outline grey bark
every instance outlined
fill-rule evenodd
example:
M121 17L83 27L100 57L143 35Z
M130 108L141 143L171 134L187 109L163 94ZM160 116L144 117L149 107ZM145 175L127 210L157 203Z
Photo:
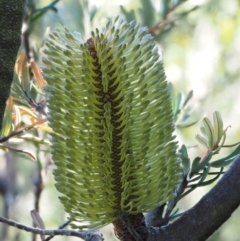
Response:
M0 131L2 128L2 123L7 100L9 96L12 80L13 80L14 66L17 54L21 41L21 31L25 0L1 0L0 3Z
M223 223L229 219L232 213L236 210L240 203L240 155L239 156L217 184L193 207L187 211L179 218L171 224L158 228L149 228L138 230L145 241L184 241L188 240L195 241L204 241L214 233Z

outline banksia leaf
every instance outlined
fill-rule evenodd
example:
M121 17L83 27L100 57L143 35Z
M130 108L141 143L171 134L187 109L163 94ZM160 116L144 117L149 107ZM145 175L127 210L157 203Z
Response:
M180 164L176 154L177 144L172 134L174 130L173 117L170 95L162 64L159 57L158 50L152 36L147 33L147 29L141 27L133 22L129 23L117 18L108 23L102 33L97 29L85 43L78 33L72 33L67 29L58 29L51 34L46 42L44 76L48 83L46 89L48 98L49 124L53 130L52 137L52 156L56 166L54 173L57 189L62 195L60 199L70 217L80 229L91 229L99 228L118 219L118 213L123 212L129 215L137 215L150 210L172 199L182 174Z
M10 95L7 101L4 117L3 121L2 128L0 131L0 137L7 136L10 132L12 128L12 114L14 106L12 97Z
M224 130L223 127L223 122L220 113L217 111L216 110L213 114L213 125L211 122L207 117L204 118L202 122L203 126L200 128L202 135L197 134L196 137L196 138L199 142L200 143L204 145L208 148L208 150L214 151L214 153L218 153L225 141L226 135L226 131L227 129Z
M44 79L43 80L42 74L39 67L38 66L35 62L31 62L30 65L31 65L31 69L33 73L35 80L36 83L39 88L41 89L48 84L47 83Z

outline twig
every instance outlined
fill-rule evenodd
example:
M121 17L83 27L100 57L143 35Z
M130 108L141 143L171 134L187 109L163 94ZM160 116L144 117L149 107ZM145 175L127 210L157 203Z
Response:
M25 54L27 58L29 64L32 60L33 62L33 54L31 53L29 39L29 30L30 24L29 20L31 12L30 14L29 10L25 15L23 23L22 39L22 43L24 48ZM31 72L30 70L30 74L32 75Z
M58 229L62 229L66 227L66 226L70 224L71 220L69 220L63 224L61 226L60 225ZM50 236L43 241L48 241L52 239L54 236L55 235L52 235Z
M41 172L41 170L38 164L38 168L37 173L36 172L34 179L33 177L33 182L35 186L34 195L34 209L38 214L39 212L39 207L40 199L43 188L43 182ZM36 234L33 234L32 239L32 241L36 241ZM34 223L33 221L33 226L36 227L35 221Z
M40 124L39 119L37 122L27 126L17 131L15 131L11 133L7 136L2 138L0 138L0 143L6 142L6 141L15 136L22 134L27 131L33 128L38 125L43 123L47 120L46 119L42 119Z
M4 223L17 228L24 231L42 235L51 235L55 236L59 235L64 236L71 236L78 237L86 241L102 241L104 240L100 231L97 230L95 231L80 232L72 230L63 230L59 229L53 230L45 230L37 228L33 228L16 222L12 220L10 220L0 216L0 222Z
M168 9L166 13L161 20L150 28L149 31L150 34L154 34L161 29L161 27L165 24L169 17L176 8L181 5L184 1L178 1L177 3L172 6L172 7Z
M9 209L13 204L15 200L16 182L16 163L13 157L11 152L7 152L4 156L5 156L4 160L5 164L5 168L0 177L0 192L1 194L4 198L4 204L3 215L5 218L9 218ZM2 226L0 232L0 240L6 240L7 238L8 229L8 225L0 225Z
M223 172L209 172L208 175L216 175L220 173L221 174L225 174L225 171L221 171Z
M43 188L43 183L42 176L40 168L38 168L35 179L37 180L34 180L35 190L34 194L35 198L34 204L34 208L39 214L39 204L41 195Z

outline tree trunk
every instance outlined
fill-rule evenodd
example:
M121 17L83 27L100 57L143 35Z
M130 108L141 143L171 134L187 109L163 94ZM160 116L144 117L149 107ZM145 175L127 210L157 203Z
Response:
M17 54L21 41L21 31L25 0L1 0L0 3L0 131L2 128L2 123L7 100L10 94L11 83L13 79L14 67L15 61Z

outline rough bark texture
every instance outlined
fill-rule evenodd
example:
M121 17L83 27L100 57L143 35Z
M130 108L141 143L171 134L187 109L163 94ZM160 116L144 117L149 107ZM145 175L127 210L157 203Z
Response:
M159 228L151 228L138 230L144 240L149 241L184 241L188 240L195 241L204 241L214 233L225 221L229 219L232 213L236 210L240 203L240 157L240 155L224 175L214 188L209 191L194 207L190 209L174 222L166 226Z
M0 131L2 128L2 123L7 100L10 93L10 89L13 77L15 61L20 44L21 40L21 30L24 8L25 0L1 0L0 3Z

